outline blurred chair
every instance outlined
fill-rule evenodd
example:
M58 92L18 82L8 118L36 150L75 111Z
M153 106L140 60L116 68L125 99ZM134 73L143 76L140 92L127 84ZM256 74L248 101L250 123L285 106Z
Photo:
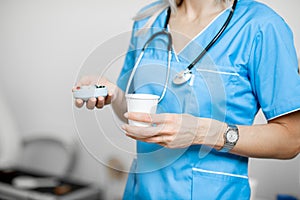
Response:
M73 170L76 165L77 156L76 147L76 142L72 141L63 140L62 138L58 138L54 136L56 134L47 133L49 134L38 134L28 137L24 138L22 141L22 151L21 156L17 164L17 166L22 168L39 172L42 172L57 176L64 177L69 177Z
M58 138L58 134L48 133L37 133L34 135L22 137L18 128L15 120L9 108L9 104L5 100L3 95L0 96L0 169L3 169L19 167L35 171L45 172L54 175L68 177L72 172L76 162L76 142L60 138Z

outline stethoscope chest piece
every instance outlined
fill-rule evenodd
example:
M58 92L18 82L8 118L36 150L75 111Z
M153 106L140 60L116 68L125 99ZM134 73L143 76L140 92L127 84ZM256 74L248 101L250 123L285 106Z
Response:
M168 52L167 70L166 79L162 93L159 99L159 102L164 98L169 80L170 70L170 65L172 58L172 38L171 34L167 31L167 27L168 23L171 13L171 9L169 7L166 20L163 30L158 32L154 34L148 39L144 45L140 54L132 70L130 77L129 77L126 89L125 94L128 94L130 86L137 68L140 63L142 59L146 49L151 42L158 36L167 36ZM233 15L238 0L234 0L233 6L227 19L219 31L214 37L212 40L204 49L195 59L186 69L180 72L174 77L173 82L176 85L183 85L183 84L188 82L193 76L191 70L203 57L213 45L220 37L228 25ZM193 81L191 81L190 84L191 86Z
M186 69L182 71L177 74L176 75L173 80L173 83L176 85L181 85L187 82L191 79L192 75L191 71L188 69Z

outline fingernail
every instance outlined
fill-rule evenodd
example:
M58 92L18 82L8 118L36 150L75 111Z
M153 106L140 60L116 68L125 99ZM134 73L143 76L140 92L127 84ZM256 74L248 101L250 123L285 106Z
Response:
M121 126L121 127L124 131L126 127L125 124Z
M124 117L127 118L128 118L128 112L126 112L125 114L124 112Z

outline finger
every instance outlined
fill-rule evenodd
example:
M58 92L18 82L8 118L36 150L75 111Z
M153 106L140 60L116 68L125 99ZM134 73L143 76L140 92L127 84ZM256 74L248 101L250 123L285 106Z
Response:
M108 94L105 99L105 105L111 104L112 99L113 95L112 93L108 93Z
M158 136L147 138L146 137L145 142L151 143L166 144L165 136L161 135L163 136Z
M152 137L140 138L129 134L125 134L129 137L135 140L137 140L149 143L154 143L158 144L162 146L167 146L167 144L163 139L161 136L156 137Z
M148 123L155 124L163 124L167 122L172 122L173 120L173 115L159 114L140 113L138 113L140 112L129 112L125 114L125 117L131 120L136 121Z
M84 101L81 99L75 99L75 106L79 108L80 108L84 105Z
M81 83L76 83L76 85L72 88L72 92L77 91L75 90L79 90L82 85Z
M167 144L163 143L155 143L157 144L164 147L167 147Z
M104 97L101 96L97 98L96 107L100 109L104 107L105 101Z
M97 100L96 98L90 98L86 103L87 110L88 109L94 109L96 104Z
M143 138L137 137L133 135L131 135L126 133L126 137L127 136L135 140L144 141L144 143L146 138Z
M166 145L173 141L173 136L167 135L160 135L156 136L147 138L145 138L145 142L152 143L162 144Z
M145 138L152 137L156 135L160 135L161 133L161 128L159 127L146 127L134 126L126 124L125 123L122 127L123 130L128 134L132 136L134 136L138 138Z

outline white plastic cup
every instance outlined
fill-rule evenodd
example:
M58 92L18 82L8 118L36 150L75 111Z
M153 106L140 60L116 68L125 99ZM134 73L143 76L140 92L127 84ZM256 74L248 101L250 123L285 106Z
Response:
M130 112L139 112L144 113L155 114L156 112L159 96L150 94L128 94L126 95L127 107L127 111ZM147 127L151 126L151 124L142 122L140 122L129 120L129 124L132 125L136 126Z

